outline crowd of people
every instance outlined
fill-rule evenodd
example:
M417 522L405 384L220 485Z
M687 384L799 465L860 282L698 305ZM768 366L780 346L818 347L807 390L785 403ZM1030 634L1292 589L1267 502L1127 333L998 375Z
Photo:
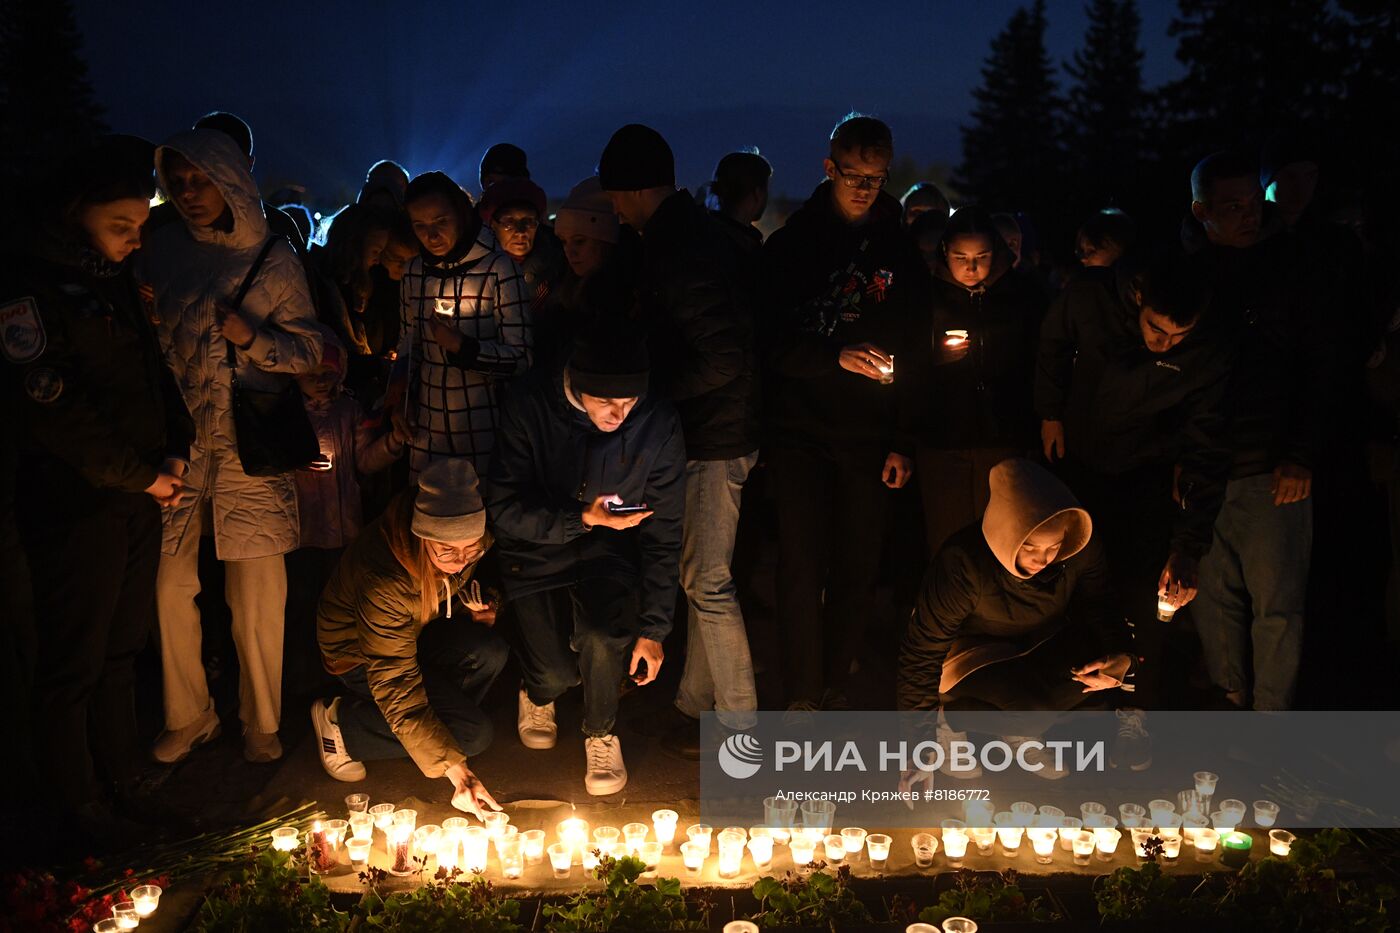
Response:
M624 125L553 213L520 148L503 142L483 156L477 197L449 175L377 162L358 197L311 239L303 217L264 202L253 178L253 133L233 114L213 113L158 145L119 135L80 148L41 186L0 278L6 432L3 523L6 614L15 620L4 680L24 718L18 758L83 827L110 827L129 810L145 757L177 764L221 732L203 651L201 541L213 538L238 660L238 716L248 761L280 759L284 683L306 684L317 753L331 778L362 781L372 761L407 756L470 813L498 806L470 761L494 740L487 691L513 661L519 742L534 750L557 744L556 699L580 685L588 794L616 794L629 779L616 724L623 686L653 683L672 652L676 611L685 613L684 667L673 703L644 729L674 755L698 760L700 714L742 731L760 708L749 589L766 589L774 706L797 716L847 708L879 591L899 567L913 580L894 600L901 631L888 656L898 709L937 711L940 734L955 738L961 710L1116 710L1113 765L1141 770L1152 759L1148 712L1171 705L1165 644L1187 605L1218 707L1282 711L1295 702L1313 551L1344 541L1368 438L1395 434L1400 356L1395 267L1319 206L1320 156L1298 137L1280 133L1261 153L1207 153L1181 185L1188 212L1179 231L1145 231L1113 207L1087 218L1072 244L1079 268L1056 267L1026 217L950 200L925 181L897 200L888 189L894 138L880 119L851 113L812 152L816 190L764 240L771 166L756 150L723 155L703 201L676 183L673 151L653 128ZM136 659L152 634L158 639L165 730L143 750L135 715Z

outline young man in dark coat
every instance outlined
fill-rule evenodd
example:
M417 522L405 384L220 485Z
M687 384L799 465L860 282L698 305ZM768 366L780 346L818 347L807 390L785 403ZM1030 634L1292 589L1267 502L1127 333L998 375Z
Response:
M503 583L520 627L523 686L519 695L518 732L527 748L551 748L556 742L554 699L582 681L588 793L596 795L617 793L626 785L627 773L614 727L622 678L629 673L641 685L655 680L663 660L662 642L671 629L681 552L686 460L679 419L669 403L648 393L649 365L645 347L631 335L616 332L582 338L562 373L537 373L517 386L505 403L486 490L487 509L495 532Z
M900 226L898 202L883 192L894 147L888 126L872 117L852 115L836 126L824 166L827 179L765 244L762 307L767 362L772 371L770 459L779 515L778 610L786 663L785 684L790 707L845 706L844 685L872 608L891 489L903 488L913 473L913 443L908 431L911 380L900 378L898 365L914 360L910 323L927 307L929 285L927 268Z
M1193 218L1182 235L1212 286L1212 314L1237 350L1227 394L1233 462L1211 547L1201 565L1200 596L1194 612L1212 681L1235 704L1260 710L1279 710L1291 707L1300 660L1313 531L1312 469L1326 434L1333 393L1335 339L1321 320L1322 288L1315 266L1295 235L1267 227L1256 161L1234 153L1217 153L1202 160L1192 172ZM1252 640L1252 691L1246 655Z
M1077 276L1053 303L1044 321L1035 373L1035 407L1040 416L1044 454L1094 515L1112 567L1122 609L1134 630L1134 650L1142 662L1136 685L1139 707L1163 708L1162 650L1170 631L1164 621L1195 596L1198 562L1210 545L1211 529L1222 500L1229 461L1223 397L1230 366L1230 345L1211 325L1208 283L1178 252L1170 251L1142 261L1123 260L1114 276ZM1146 761L1145 739L1139 743Z
M653 129L635 124L617 130L599 159L599 180L620 218L642 236L636 295L653 362L653 388L676 407L683 427L686 451L686 499L681 578L689 606L687 659L675 706L678 715L655 719L647 731L664 731L663 748L687 758L699 759L699 714L714 708L729 728L750 727L757 700L746 629L730 570L743 486L757 459L758 438L756 351L748 295L742 284L737 253L719 225L685 190L675 188L673 155L666 141Z
M195 428L164 358L126 260L137 249L153 189L153 147L142 139L107 137L60 165L47 202L36 208L23 254L7 256L0 281L0 333L4 340L0 387L18 432L15 515L32 576L36 616L41 620L33 696L37 763L48 798L101 844L131 843L109 808L114 790L119 804L139 773L133 666L154 621L156 570L160 552L162 507L178 503Z

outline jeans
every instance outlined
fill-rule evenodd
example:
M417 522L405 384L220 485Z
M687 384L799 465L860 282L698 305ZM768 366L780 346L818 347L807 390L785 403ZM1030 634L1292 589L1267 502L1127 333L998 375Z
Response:
M1199 595L1192 606L1210 676L1216 687L1230 693L1245 693L1248 683L1246 667L1247 641L1253 640L1254 710L1285 710L1291 706L1300 660L1313 528L1313 500L1274 506L1271 473L1229 481L1225 500L1215 524L1213 542L1200 567Z
M512 603L521 638L519 657L525 690L532 703L546 705L580 682L583 686L584 704L582 731L591 738L612 735L623 679L628 673L629 652L637 638L639 627L635 587L632 582L597 576L567 586L515 598Z
M758 457L757 453L729 460L692 460L687 463L685 520L680 575L689 607L686 661L676 701L678 710L696 719L705 711L714 708L725 726L732 729L750 728L757 720L750 714L758 705L747 633L731 570L743 486Z
M885 452L837 453L778 448L772 451L770 462L777 503L779 543L777 594L781 651L788 702L819 702L825 690L842 691L849 679L851 662L859 650L873 609L890 495L880 478Z
M491 628L468 620L437 619L424 627L418 641L418 663L430 708L452 734L464 755L469 757L485 751L492 739L491 719L479 706L490 686L502 669L510 653L506 641ZM348 755L359 761L404 758L408 754L387 723L371 693L364 664L339 677L348 692L340 703L338 720Z

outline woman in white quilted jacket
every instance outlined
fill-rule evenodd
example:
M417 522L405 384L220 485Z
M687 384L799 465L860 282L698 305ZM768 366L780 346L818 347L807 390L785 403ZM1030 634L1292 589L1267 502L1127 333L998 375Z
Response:
M228 341L234 345L239 384L255 389L276 390L295 374L312 371L321 359L323 334L317 323L303 267L288 241L274 242L237 309L231 303L271 234L246 157L228 137L209 129L178 132L156 151L159 184L185 221L157 229L145 246L144 277L153 288L161 344L197 427L185 500L166 512L157 593L163 669L166 729L153 747L154 758L169 764L185 758L194 747L217 736L221 726L209 694L201 653L198 559L201 536L211 530L226 573L225 589L240 666L239 700L246 758L257 763L275 760L283 754L278 739L286 582L284 555L298 547L299 528L293 474L251 477L242 470L234 429Z
M401 284L402 335L397 356L410 365L413 374L409 387L414 425L410 456L411 474L416 477L433 459L465 456L484 474L498 428L500 396L508 379L527 370L531 362L533 324L521 269L509 255L501 251L464 191L444 173L430 172L417 176L408 187L404 203L423 252L412 260ZM401 414L401 398L389 408Z

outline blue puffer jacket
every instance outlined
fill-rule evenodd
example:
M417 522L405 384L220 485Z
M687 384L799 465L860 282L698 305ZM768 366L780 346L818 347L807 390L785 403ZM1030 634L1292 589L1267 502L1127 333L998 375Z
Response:
M504 405L486 484L486 499L508 597L514 598L604 575L639 582L640 635L661 641L670 632L675 603L682 535L686 454L680 422L669 402L644 396L615 433L600 432L566 394L563 374L537 374L517 384ZM655 513L633 530L619 532L604 528L585 530L580 517L586 505L601 495L618 495L625 504L645 504Z

